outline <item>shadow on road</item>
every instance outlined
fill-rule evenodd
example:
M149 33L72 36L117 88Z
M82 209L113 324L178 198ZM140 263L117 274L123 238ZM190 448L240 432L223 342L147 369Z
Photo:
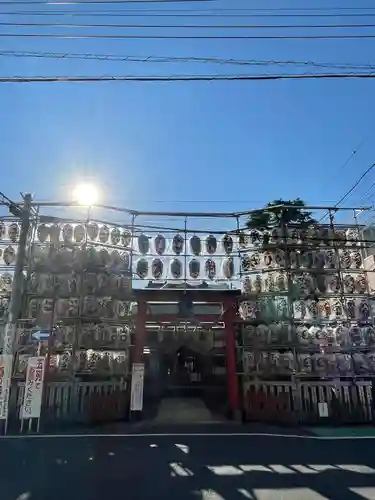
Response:
M5 439L0 441L2 461L0 472L1 500L97 500L167 499L242 500L271 500L284 498L290 500L341 500L366 498L375 500L375 458L372 453L372 441L360 440L336 441L326 441L257 436L195 436L175 437L171 436L93 437L76 437ZM360 496L351 489L367 487L372 490L358 490Z

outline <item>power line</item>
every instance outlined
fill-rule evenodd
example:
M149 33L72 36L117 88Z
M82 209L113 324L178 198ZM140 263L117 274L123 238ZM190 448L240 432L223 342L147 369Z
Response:
M375 182L373 182L370 186L360 198L361 202L363 200L367 200L371 198L374 194L372 191L375 186Z
M14 15L19 16L37 16L41 17L48 16L59 17L57 16L83 17L153 17L206 18L274 18L329 18L344 17L348 18L355 17L375 17L374 11L368 13L358 12L360 13L318 14L286 14L280 13L270 14L252 13L254 14L244 13L229 13L225 14L221 13L222 9L212 10L210 14L202 10L190 10L186 9L157 11L144 9L145 10L126 10L122 11L118 10L88 11L81 12L73 10L56 12L38 11L18 11L0 12L0 15L10 16Z
M242 13L245 12L257 13L262 12L270 13L289 12L298 12L302 15L308 15L305 13L318 12L339 12L342 16L342 12L357 11L375 11L375 7L319 7L315 8L221 8L199 9L184 8L163 10L163 12L174 12L179 13L194 12L203 13L207 12L214 13L218 12L227 14L234 12ZM66 7L71 2L36 2L44 6L53 7ZM109 4L136 3L143 4L148 2L139 0L135 1L131 2L111 1L103 1L98 3L105 4ZM126 12L152 12L156 13L160 11L157 9L126 9ZM35 4L32 2L2 1L0 5L31 4ZM95 4L95 2L85 1L77 3L81 6ZM181 2L189 3L189 0L178 0ZM112 12L118 12L116 9ZM38 11L42 13L46 11ZM157 3L163 3L162 1Z
M43 23L37 22L33 23L29 22L25 23L21 22L0 22L0 26L17 27L44 27L53 28L57 27L68 28L127 28L135 28L140 29L144 28L153 29L234 29L332 29L374 28L375 24L325 24L311 25L307 24L299 25L230 25L212 25L214 24L206 25L178 25L132 24L97 23L84 24L80 23Z
M350 162L365 143L369 137L370 136L367 136L362 139L362 141L357 145L359 146L356 146L347 159L341 166L338 170L335 176L339 175Z
M356 188L367 174L375 167L375 163L373 164L365 170L365 171L353 185L340 199L335 205L335 208L339 206Z
M356 188L368 173L375 167L375 163L374 163L368 167L365 171L353 185L339 200L332 208L338 208L341 203L346 200L349 196ZM319 222L323 220L328 214L328 212L324 215L323 215Z
M60 1L54 0L52 1L34 0L25 1L21 0L16 1L12 0L2 0L0 5L38 5L49 6L82 5L92 5L115 4L124 4L135 3L139 4L154 3L160 3L158 4L167 3L206 3L214 1L212 0L87 0L89 1L83 0L84 1L76 0L66 0Z
M367 140L369 136L365 136L359 144L354 149L350 154L346 160L340 167L337 172L334 176L332 180L340 174L351 161L357 153L360 150ZM330 212L326 212L320 220L323 220L329 213Z
M0 57L35 58L46 58L62 60L67 59L92 60L99 61L122 62L162 63L212 63L222 65L257 66L269 66L273 65L284 66L308 66L320 68L331 68L345 70L362 70L366 71L375 70L375 65L368 64L340 63L305 61L281 60L250 60L236 59L183 56L179 57L173 56L159 56L149 55L145 56L85 53L38 52L26 51L8 51L0 50Z
M199 81L203 82L216 81L246 81L269 80L293 80L316 79L343 79L352 78L375 79L375 73L346 73L336 74L332 73L320 74L307 74L300 74L244 75L162 75L158 76L152 75L142 76L138 75L88 76L37 76L33 77L11 76L6 76L0 77L0 83L58 83L81 82L85 83L96 82L123 82L127 81L144 82L178 82Z
M194 40L203 39L228 40L253 39L251 40L272 39L276 40L287 39L301 40L314 39L375 39L375 34L364 34L352 35L348 34L342 35L261 35L111 35L108 34L104 35L93 34L89 35L68 35L64 34L28 33L0 33L0 38L41 38L64 39L155 39L196 39Z

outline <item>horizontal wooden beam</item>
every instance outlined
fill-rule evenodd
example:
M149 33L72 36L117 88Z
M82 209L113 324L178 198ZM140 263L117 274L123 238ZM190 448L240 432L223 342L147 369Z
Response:
M146 315L146 323L168 323L166 322L175 323L184 322L193 324L198 323L216 323L222 321L221 316L217 314L213 315L212 314L200 315L195 315L190 318L182 318L175 314L163 314L159 315Z
M137 289L133 290L133 294L138 300L142 300L148 302L178 302L187 296L188 296L191 301L196 302L208 302L219 303L230 299L234 300L241 295L241 291L238 289L216 290L208 289L195 289L187 288L186 290L182 289L167 288L161 289L153 289Z

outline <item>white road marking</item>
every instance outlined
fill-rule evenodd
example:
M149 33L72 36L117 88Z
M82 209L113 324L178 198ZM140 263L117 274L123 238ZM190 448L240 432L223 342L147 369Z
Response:
M188 454L190 450L189 451L189 446L182 444L175 444L176 447L180 449L183 453Z
M253 493L256 500L320 500L330 500L326 497L321 495L313 490L309 488L290 488L286 489L254 489Z
M305 474L317 474L318 472L318 471L311 469L303 465L291 465L297 472Z
M272 470L274 472L282 474L294 474L297 472L283 465L276 464L274 465L269 465L269 466Z
M244 473L266 473L264 472L280 474L316 474L331 470L351 472L361 474L375 474L375 469L363 464L316 464L312 465L306 464L292 464L288 465L274 464L268 464L264 465L256 464L241 464L237 466L229 464L223 464L219 465L207 465L207 468L213 473L217 475L228 476L242 475Z
M269 468L263 465L239 465L239 468L243 470L245 472L272 472Z
M337 470L337 467L334 465L326 464L328 465L312 464L307 464L308 467L318 472L324 472L330 470Z
M246 498L249 500L254 500L254 496L247 490L242 488L239 488L236 490Z
M218 466L207 466L208 469L212 472L217 475L230 476L240 475L244 474L244 471L234 466L230 465L220 465Z
M341 464L336 466L341 469L346 471L364 474L375 474L375 469L372 468L366 465L352 464Z
M373 487L356 487L354 488L349 488L349 490L358 495L358 496L367 500L375 500L375 488Z
M201 494L201 499L204 500L225 500L221 495L214 490L210 489L203 489L198 492Z
M31 498L31 494L30 492L26 492L24 493L23 493L19 496L18 496L16 500L29 500Z
M189 469L184 466L180 463L170 463L169 465L172 470L172 473L176 476L193 476L193 472Z

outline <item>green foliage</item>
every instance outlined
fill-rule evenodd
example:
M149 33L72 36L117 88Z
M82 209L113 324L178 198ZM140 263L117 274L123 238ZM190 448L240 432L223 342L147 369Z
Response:
M304 210L305 202L299 198L292 200L277 199L270 202L262 209L251 214L250 215L246 225L250 228L265 228L287 224L303 226L307 226L317 222L312 216L311 212Z

